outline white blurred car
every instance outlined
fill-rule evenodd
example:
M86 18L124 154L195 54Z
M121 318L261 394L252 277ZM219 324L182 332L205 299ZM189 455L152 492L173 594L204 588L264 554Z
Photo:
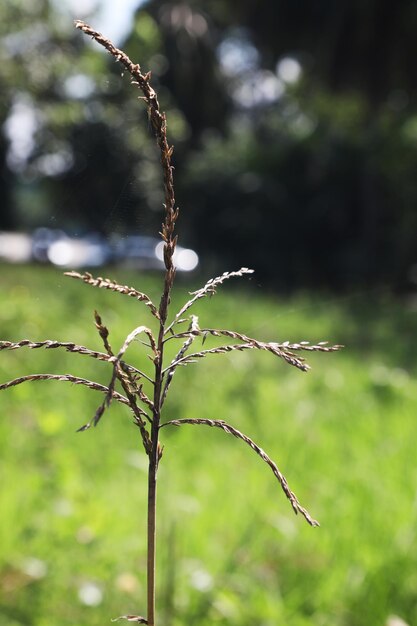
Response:
M115 237L111 240L111 244L114 251L114 258L116 262L120 262L136 268L151 269L164 269L163 256L163 251L164 243L159 239L153 237L137 235L129 235L124 237L120 236ZM174 255L174 263L179 271L187 272L193 270L198 266L199 260L197 253L193 250L177 246Z
M0 233L0 259L12 263L29 262L34 260L43 263L51 263L62 268L77 269L84 267L99 267L110 263L123 264L132 267L145 270L154 269L160 270L164 269L163 256L163 242L159 239L153 237L138 235L119 236L114 235L108 239L98 233L94 233L78 237L70 237L63 230L46 228L38 228L32 235L21 233ZM179 272L188 272L194 270L198 265L199 261L197 253L193 250L177 246L174 256L174 262Z

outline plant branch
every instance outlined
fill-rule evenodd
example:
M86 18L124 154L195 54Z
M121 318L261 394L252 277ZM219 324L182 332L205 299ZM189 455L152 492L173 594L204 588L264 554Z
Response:
M171 335L165 339L165 342L175 339L181 339L187 337L203 336L203 343L208 334L217 337L224 336L242 341L242 344L232 344L216 347L185 356L179 353L165 371L171 371L179 365L185 365L205 356L208 354L220 354L237 350L256 349L268 351L283 359L289 364L303 371L309 370L310 366L306 364L304 358L296 356L293 351L311 351L332 352L337 351L344 346L336 345L329 346L327 342L321 342L317 344L310 344L309 342L291 343L287 341L283 343L271 342L262 342L241 333L229 330L208 328L199 328L191 329L187 331Z
M85 283L94 286L114 291L134 298L145 303L156 318L159 319L159 315L156 307L147 295L131 287L125 285L121 285L111 279L99 277L95 278L88 272L81 274L74 271L66 272L63 275L73 278L82 280Z
M130 345L139 334L144 333L147 335L150 340L152 348L156 356L157 352L156 345L151 330L144 326L139 326L128 335L119 352L115 358L113 358L113 372L112 377L108 386L108 392L105 399L101 405L99 406L93 419L94 426L96 426L101 418L106 408L110 406L113 395L116 379L118 378L118 374L120 370L119 366L122 357ZM127 387L124 387L126 394L128 391Z
M171 369L168 369L166 378L161 399L161 407L164 402L166 397L176 369L176 363L184 356L186 352L190 347L198 335L193 333L198 332L198 317L194 315L191 315L191 320L189 330L189 332L184 334L184 338L185 337L189 336L175 357L172 361L170 365Z
M27 382L45 380L54 380L72 383L76 385L82 385L94 390L107 394L109 390L108 387L90 380L68 374L34 374L20 377L0 385L0 391ZM113 391L113 398L122 404L129 405L129 400L118 392Z
M305 363L303 357L298 357L287 351L277 349L275 344L270 344L257 341L252 341L248 343L234 344L229 344L215 347L210 349L202 350L198 352L186 355L182 357L165 368L164 373L165 373L180 365L186 365L194 362L211 354L222 354L235 351L251 350L255 349L268 351L284 360L289 364L304 372L308 371L311 367Z
M162 238L165 242L164 251L164 260L167 271L174 271L172 259L177 241L173 234L179 210L175 208L175 199L173 177L173 169L171 165L171 159L173 152L173 146L169 146L166 133L166 118L165 113L161 112L159 102L156 93L150 84L151 73L142 74L140 65L132 62L126 53L115 47L111 41L82 21L76 20L75 26L91 37L108 50L111 55L125 67L132 77L132 82L138 86L142 92L148 107L148 113L151 125L160 151L164 182L165 196L165 219L162 226ZM163 299L169 297L169 291L164 291ZM163 311L166 306L162 306ZM159 312L161 315L161 306Z
M135 394L145 403L153 409L153 404L142 390L142 386L137 384L132 375L129 371L123 370L119 363L117 366L117 375L129 401L131 408L135 416L135 423L140 430L145 451L149 456L150 448L150 441L149 434L146 428L146 424L142 418L143 414L151 424L152 422L151 418L137 406ZM107 351L110 356L114 356L113 352L108 340L109 332L107 328L103 323L101 318L97 311L95 311L95 317L96 327ZM104 412L107 395L105 399L98 411ZM96 423L97 412L93 422ZM131 390L133 387L133 394Z
M283 491L290 502L295 513L300 513L311 526L319 526L318 522L312 518L306 509L302 507L297 497L291 490L284 475L280 471L274 461L250 438L229 424L222 420L198 419L180 419L176 420L172 420L161 425L161 428L168 425L181 426L182 424L201 425L205 425L222 429L224 432L244 441L248 445L252 448L257 455L269 466L280 484Z
M83 346L78 345L71 342L61 342L53 340L47 340L39 342L35 342L26 339L18 342L4 341L0 341L0 350L14 350L26 347L30 349L35 349L42 348L49 349L64 348L67 352L82 354L96 359L101 361L112 362L117 358L101 352L93 351ZM153 385L154 381L150 377L140 370L120 360L120 365L132 373L137 374L147 380Z
M113 622L121 620L125 620L129 622L135 622L144 624L148 624L148 620L145 618L141 616L129 615L125 615L118 617L111 620Z
M246 343L253 343L257 348L257 344L262 345L267 345L282 351L309 351L332 352L340 350L343 346L339 344L329 345L327 341L320 342L316 345L306 341L296 343L292 343L288 341L282 342L261 342L238 332L224 329L202 328L197 329L190 329L181 333L174 334L165 339L165 342L174 339L181 339L188 336L202 336L204 341L208 334L215 337L224 336L240 340Z
M227 280L234 277L241 277L246 274L252 274L254 270L243 267L237 271L229 272L224 272L222 275L208 281L204 286L204 287L194 292L189 293L194 296L184 304L175 316L172 322L167 327L165 330L166 335L180 319L187 310L196 302L200 299L208 295L214 295L216 292L216 287L220 285Z

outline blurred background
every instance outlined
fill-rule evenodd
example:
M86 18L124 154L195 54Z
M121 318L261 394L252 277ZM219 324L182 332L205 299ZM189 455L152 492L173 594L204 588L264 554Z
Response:
M204 263L223 268L225 264L255 266L258 276L276 289L290 291L300 287L326 287L336 291L357 286L385 285L399 291L413 286L417 270L416 177L417 131L416 74L415 70L417 13L415 2L316 2L227 1L199 2L145 2L125 0L123 4L97 1L27 2L6 2L1 9L1 197L0 230L32 232L40 227L65 231L69 236L155 235L160 224L162 195L157 155L136 93L115 62L73 28L73 16L90 19L151 74L169 121L169 137L175 146L176 184L181 213L182 242L199 252Z
M272 361L270 355L228 355L179 374L168 411L174 417L224 418L248 433L276 459L302 501L324 525L314 532L293 516L267 469L238 443L220 433L180 430L167 434L166 469L161 468L160 613L166 625L205 624L320 626L403 626L417 623L417 468L415 463L417 222L417 3L413 0L316 0L208 0L204 1L9 0L0 5L0 333L3 340L60 338L100 349L90 313L99 307L118 344L137 322L137 304L62 278L62 268L97 268L158 298L162 266L159 239L163 198L159 160L140 95L110 56L72 27L75 17L88 21L152 74L152 83L167 114L169 139L174 145L176 195L180 207L177 305L214 274L244 266L255 268L255 278L239 288L230 286L203 310L206 326L232 328L266 340L328 340L349 346L342 355L313 355L314 372L306 376ZM99 623L119 614L145 612L145 457L132 441L130 419L117 407L95 433L73 433L95 411L98 400L86 392L37 383L18 387L1 395L0 455L0 626ZM1 381L35 371L71 372L108 383L108 370L65 354L17 351L1 354Z

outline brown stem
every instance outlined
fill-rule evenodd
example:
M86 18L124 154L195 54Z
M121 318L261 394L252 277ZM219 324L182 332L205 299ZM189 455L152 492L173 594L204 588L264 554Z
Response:
M167 315L169 299L169 294L172 284L169 278L170 273L167 269L164 284L164 292L159 310L160 318L160 327L157 346L157 354L155 360L155 370L153 410L153 417L151 431L151 447L149 455L148 486L148 510L147 533L148 540L147 553L147 617L149 626L155 626L155 576L156 554L156 505L157 483L157 473L159 461L162 455L162 449L158 441L161 415L161 403L163 376L164 321Z
M151 431L151 447L149 455L148 494L148 520L147 524L148 544L147 569L147 617L149 626L155 626L155 572L156 550L156 509L157 475L159 461L162 455L162 449L158 440L161 416L163 380L163 359L165 326L169 305L170 297L175 271L172 266L166 269L162 298L159 309L160 323L155 362L154 396L153 403L153 415ZM173 264L170 259L166 265Z
M160 412L162 380L161 354L160 352L155 364L155 378L154 407L151 431L151 446L149 454L148 485L148 507L147 530L147 618L149 626L155 626L155 577L156 555L156 506L157 484L157 473L161 452L158 440L160 417ZM163 335L163 325L161 322L161 327L160 336ZM158 345L162 347L162 343L160 339Z
M155 626L155 569L156 547L156 490L157 466L152 449L149 462L148 485L148 508L147 531L147 621L149 626Z

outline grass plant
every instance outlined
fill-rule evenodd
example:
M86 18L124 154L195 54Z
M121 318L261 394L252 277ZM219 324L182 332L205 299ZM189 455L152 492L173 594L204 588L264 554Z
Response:
M16 387L26 382L53 380L83 386L102 394L103 398L89 421L78 428L82 433L97 425L113 401L128 407L148 459L147 524L147 615L127 614L116 618L156 626L155 582L156 560L156 507L157 475L164 448L159 437L172 426L179 427L185 425L206 426L220 430L244 442L269 466L296 514L300 514L312 526L319 526L317 522L301 504L276 463L253 439L219 417L167 417L164 408L175 375L178 369L198 362L211 356L219 356L236 352L263 351L273 355L285 363L303 372L309 369L303 354L307 352L335 352L342 346L304 341L297 342L262 341L242 332L220 327L200 325L199 317L190 311L199 301L213 295L224 282L252 274L253 270L244 267L236 271L228 272L207 281L205 285L191 293L187 300L172 315L170 306L176 272L175 255L177 240L175 229L179 213L175 198L172 159L173 147L168 144L165 113L161 112L157 96L150 83L150 73L143 74L139 65L132 62L124 52L118 49L106 38L83 22L77 21L75 26L104 47L130 74L133 82L140 90L147 107L150 124L160 152L165 198L161 236L164 243L164 258L165 270L160 300L158 305L144 292L106 278L94 277L89 273L67 272L67 276L81 281L90 286L112 291L139 301L148 309L149 321L134 328L125 338L116 352L111 345L109 331L97 309L94 314L95 325L105 351L97 351L73 342L50 340L36 341L26 340L0 342L0 350L40 349L65 351L105 362L111 366L111 375L107 386L83 376L45 373L25 374L0 385L0 390ZM134 342L141 345L151 365L126 362L125 355ZM204 345L196 347L199 338Z

